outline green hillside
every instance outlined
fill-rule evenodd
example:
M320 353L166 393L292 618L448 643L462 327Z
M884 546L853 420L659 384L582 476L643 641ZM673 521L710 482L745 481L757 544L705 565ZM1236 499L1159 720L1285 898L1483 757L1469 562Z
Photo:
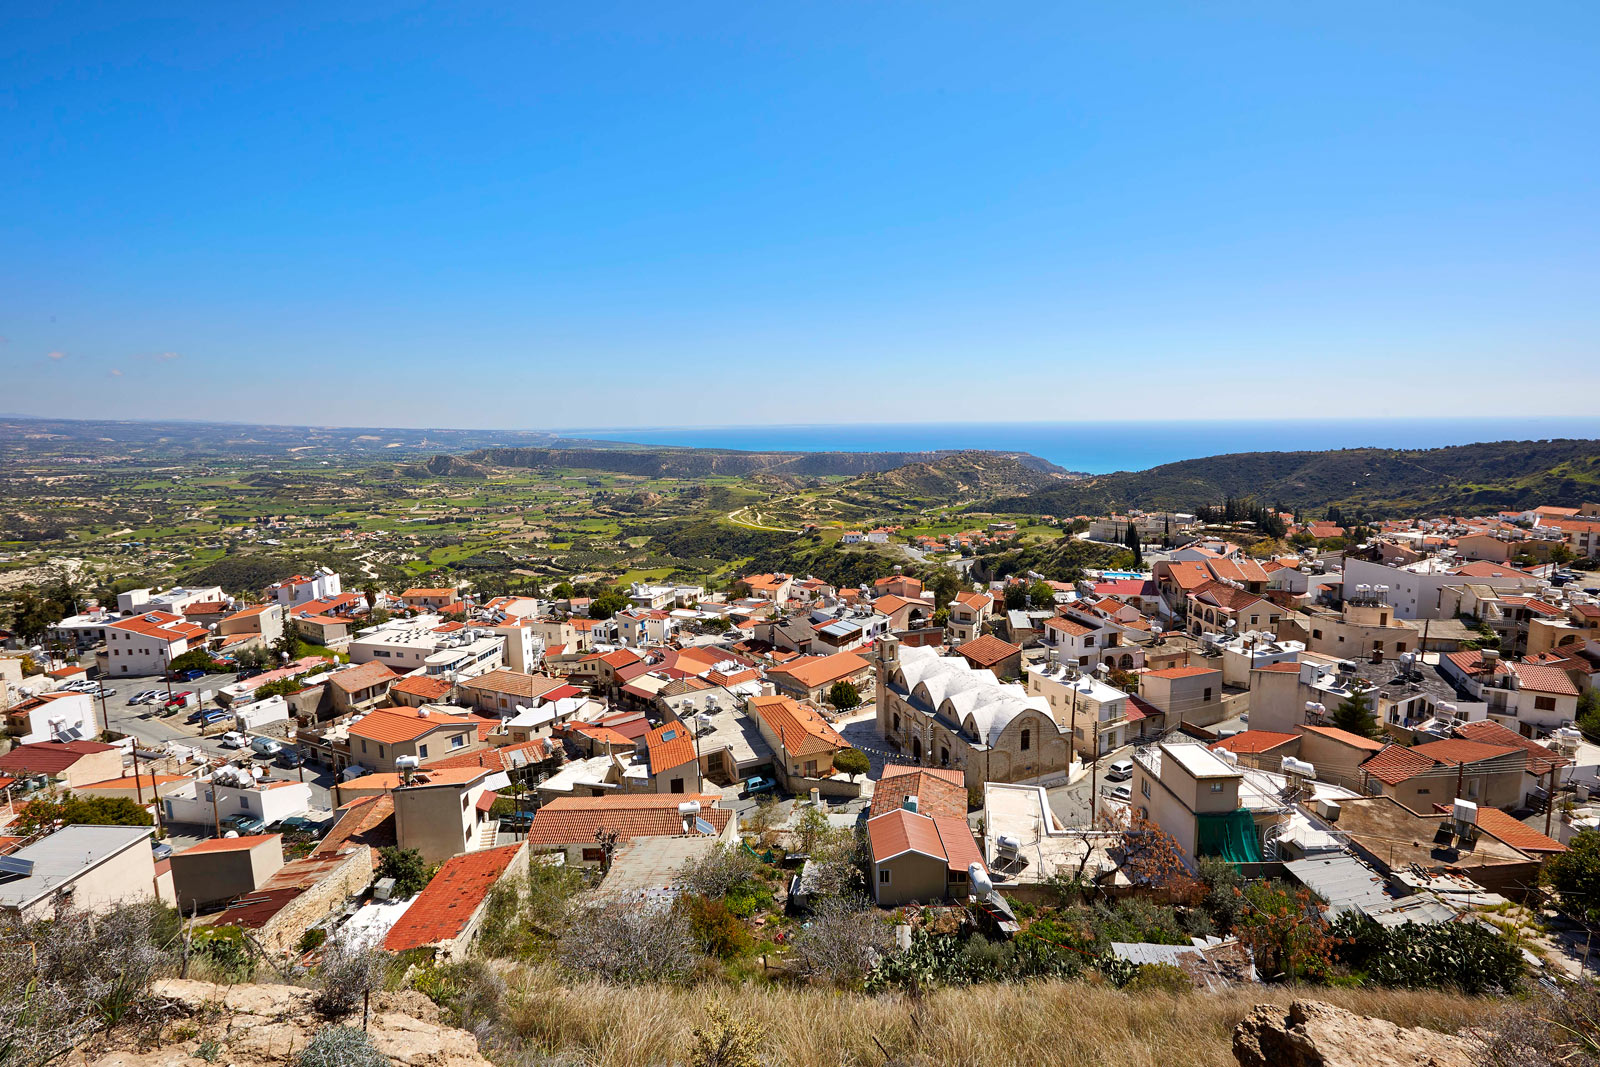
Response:
M997 510L1063 515L1106 513L1131 507L1188 509L1232 497L1248 497L1293 508L1359 507L1374 515L1426 513L1482 513L1537 504L1572 506L1600 497L1600 441L1559 439L1544 441L1507 441L1422 450L1364 448L1327 451L1238 453L1177 462L1137 472L1122 472L1066 482L1031 493L1001 499L990 505Z

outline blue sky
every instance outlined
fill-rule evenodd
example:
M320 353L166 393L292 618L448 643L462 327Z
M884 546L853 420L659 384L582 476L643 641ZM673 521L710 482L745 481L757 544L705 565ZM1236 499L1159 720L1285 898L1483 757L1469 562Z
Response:
M0 24L0 361L12 383L0 411L380 425L564 426L1173 417L1210 418L1592 413L1600 400L1600 4L1388 3L1004 4L599 4L455 5L9 4Z

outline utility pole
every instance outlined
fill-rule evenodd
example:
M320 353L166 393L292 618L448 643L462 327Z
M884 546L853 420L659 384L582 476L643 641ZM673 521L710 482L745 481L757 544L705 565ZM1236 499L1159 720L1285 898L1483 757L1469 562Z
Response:
M220 827L220 814L217 796L216 768L211 768L211 776L208 784L213 808L215 836L220 838L222 834Z
M1552 762L1547 787L1547 806L1545 828L1545 835L1549 838L1552 825L1552 821L1557 767Z

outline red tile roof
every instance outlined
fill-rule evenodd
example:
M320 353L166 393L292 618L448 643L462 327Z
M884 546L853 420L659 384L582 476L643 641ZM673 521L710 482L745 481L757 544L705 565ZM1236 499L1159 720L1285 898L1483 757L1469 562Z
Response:
M1166 679L1177 679L1193 677L1210 674L1220 674L1221 672L1215 669L1196 666L1182 666L1144 672L1145 676Z
M789 697L780 695L756 697L750 700L749 706L779 738L787 755L791 757L826 754L849 746L843 738L816 710Z
M507 871L524 847L518 844L467 853L448 859L385 936L384 949L393 952L439 944L454 939L466 928L494 885Z
M1499 745L1451 738L1413 746L1411 751L1441 763L1452 765L1473 763L1522 752L1519 746Z
M964 871L974 862L984 865L970 829L964 818L929 816L899 808L885 814L869 819L867 825L873 861L881 863L910 851L946 861L949 869Z
M810 690L865 671L870 665L865 659L851 652L842 652L834 654L794 660L783 666L773 668L769 673L787 675L804 688Z
M1361 769L1388 784L1395 785L1432 770L1436 765L1434 760L1424 755L1420 755L1401 745L1390 745L1361 765Z
M364 738L382 743L392 743L414 740L431 731L444 726L478 725L481 721L477 716L446 714L431 712L424 714L421 708L394 707L378 709L367 713L359 721L351 724L349 731L351 737Z
M1560 667L1519 662L1512 664L1511 668L1517 676L1522 689L1538 692L1559 695L1578 696L1579 692L1576 686L1566 672Z
M963 772L956 769L886 766L880 779L875 786L869 819L902 807L907 796L917 796L919 813L933 816L945 816L965 819L968 807L968 796Z
M69 742L47 741L18 746L0 758L0 771L16 774L57 774L70 767L85 755L114 750L115 746L89 741L75 741Z
M991 634L985 634L964 643L957 647L956 651L976 668L991 668L1021 653L1021 646L1007 642Z
M1384 742L1361 736L1338 728L1309 725L1301 725L1300 730L1317 734L1353 747L1364 749L1374 752L1380 752L1385 746Z
M673 721L661 725L649 731L645 736L646 753L651 775L660 774L696 760L695 748L688 729L683 723Z
M1292 742L1297 741L1299 735L1261 730L1246 730L1236 735L1209 743L1208 747L1212 749L1224 748L1238 755L1259 754Z
M228 838L219 838L203 841L180 852L176 855L189 855L246 850L251 849L270 841L281 840L281 834L272 833Z
M549 847L592 843L598 830L616 831L620 839L654 836L684 836L684 821L676 805L694 799L680 794L657 795L623 795L581 799L592 803L574 804L575 798L559 798L543 806L536 812L527 836L529 847ZM703 801L699 817L711 823L720 835L734 813L729 810L705 806Z
M1521 747L1528 755L1528 767L1530 772L1542 777L1552 769L1568 765L1571 761L1530 739L1523 737L1499 723L1489 719L1485 719L1456 726L1453 731L1459 738L1499 747Z
M1566 851L1567 847L1496 808L1480 807L1477 814L1477 824L1481 830L1520 851L1536 856Z

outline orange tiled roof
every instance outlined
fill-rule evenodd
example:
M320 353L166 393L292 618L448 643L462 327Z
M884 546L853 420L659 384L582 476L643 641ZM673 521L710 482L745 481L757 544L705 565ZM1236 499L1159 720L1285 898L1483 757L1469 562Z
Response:
M924 815L907 811L902 808L869 819L867 824L872 856L875 862L883 862L911 850L947 862L948 869L965 871L973 861L985 866L965 819Z
M684 836L684 821L676 805L689 799L681 795L662 795L624 795L582 799L584 804L570 802L581 798L559 798L543 806L536 812L527 836L530 848L592 843L598 830L616 831L620 839L654 836ZM702 805L699 817L706 820L720 833L734 815L731 811ZM606 802L596 806L592 801Z
M1337 728L1312 725L1303 725L1299 728L1304 731L1314 733L1351 746L1377 752L1381 751L1385 747L1383 742L1368 738Z
M1195 666L1182 666L1149 671L1145 672L1145 676L1166 679L1177 679L1193 677L1209 674L1220 674L1220 671L1210 668Z
M659 725L644 736L648 763L652 774L659 774L694 761L696 757L694 745L687 726L675 721Z
M1566 851L1567 847L1544 834L1528 826L1497 808L1479 807L1477 814L1477 825L1485 832L1518 850L1536 856Z
M751 707L779 737L786 752L791 757L829 753L849 746L842 736L813 709L786 696L764 696L754 698L749 702Z
M245 850L253 848L266 842L281 839L281 834L272 833L228 838L219 838L203 841L184 850L176 855L190 855Z
M466 853L447 860L385 936L384 949L394 952L437 944L456 938L466 928L494 885L503 876L524 848L518 844Z
M358 722L352 722L349 731L350 736L385 743L393 743L413 740L440 727L469 725L477 726L482 720L475 716L422 713L423 709L395 707L378 709L368 713Z
M1235 735L1209 743L1208 747L1214 750L1224 748L1238 755L1263 753L1297 740L1299 735L1295 734L1260 730L1247 730Z
M1427 756L1418 754L1412 750L1399 745L1390 745L1361 765L1361 769L1388 784L1397 785L1433 769L1436 765L1435 761Z
M957 647L956 651L976 667L991 668L1020 653L1021 646L1007 642L991 634L985 634L964 643Z
M780 673L789 676L806 689L810 690L859 673L871 666L865 659L851 652L841 652L835 654L794 660L783 666L773 668L772 673Z

